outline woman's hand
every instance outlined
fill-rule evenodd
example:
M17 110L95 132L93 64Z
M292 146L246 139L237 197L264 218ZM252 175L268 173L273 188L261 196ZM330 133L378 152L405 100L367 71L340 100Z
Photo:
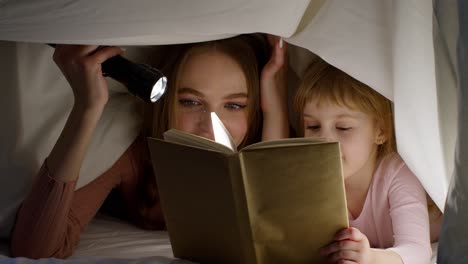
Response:
M261 105L263 113L268 113L277 111L278 107L281 107L287 103L286 71L287 67L285 67L286 61L286 44L279 37L268 35L267 37L269 42L272 47L272 52L271 57L267 64L264 67L261 74Z
M336 263L345 264L358 263L363 264L374 263L371 258L372 253L369 242L366 236L359 231L358 229L354 228L347 228L340 231L335 235L334 242L327 246L321 249L320 254L327 257L328 263Z
M75 106L85 109L98 107L102 107L107 103L109 96L107 85L102 73L101 64L108 59L123 52L122 48L116 47L103 47L95 46L73 45L57 45L53 57L54 60L71 86L74 94L75 102Z
M92 138L95 129L102 114L104 107L108 100L109 94L105 79L102 74L101 64L109 58L118 54L122 53L122 49L115 47L109 47L99 48L95 46L61 45L57 45L53 58L60 69L71 86L74 94L75 103L59 138L47 159L47 165L50 173L56 180L64 182L73 181L77 179L87 150Z
M264 121L262 141L282 138L287 138L289 135L288 108L287 99L287 68L286 45L279 37L268 35L268 40L272 48L271 58L262 70L260 81L261 93L261 105Z

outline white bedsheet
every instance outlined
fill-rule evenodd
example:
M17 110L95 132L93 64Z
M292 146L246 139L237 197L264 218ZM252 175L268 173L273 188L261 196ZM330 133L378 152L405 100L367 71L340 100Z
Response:
M137 258L155 256L160 256L169 258L173 258L173 254L167 232L161 231L149 231L141 229L129 223L113 218L100 215L93 220L81 237L80 243L73 258L77 258L85 256L94 256L118 258Z
M176 259L173 256L169 238L167 232L159 231L146 231L127 223L117 219L104 216L98 215L90 224L81 237L80 243L74 255L70 258L66 260L56 259L49 258L49 259L34 260L23 258L8 258L8 246L4 244L0 244L0 263L19 264L82 264L86 263L101 264L115 263L145 264L149 263L156 264L194 264L192 262ZM432 243L433 255L431 263L436 263L437 249L438 243Z
M194 262L179 260L174 258L167 232L159 231L146 231L130 224L117 219L99 215L90 224L81 237L80 243L74 255L66 260L48 258L50 259L33 260L24 258L8 258L8 246L4 244L0 244L0 263L25 264L50 264L63 263L70 264L93 263L99 264L116 263L125 263L144 264L148 263L161 264L189 264Z

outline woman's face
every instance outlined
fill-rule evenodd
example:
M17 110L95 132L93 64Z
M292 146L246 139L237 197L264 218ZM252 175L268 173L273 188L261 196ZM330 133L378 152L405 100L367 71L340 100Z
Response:
M215 112L229 131L237 146L242 142L247 132L248 122L247 106L248 98L248 90L245 76L240 66L231 58L227 55L218 51L212 50L205 50L192 53L187 59L180 72L179 83L176 97L175 128L182 131L214 140L213 130L211 123L210 112Z

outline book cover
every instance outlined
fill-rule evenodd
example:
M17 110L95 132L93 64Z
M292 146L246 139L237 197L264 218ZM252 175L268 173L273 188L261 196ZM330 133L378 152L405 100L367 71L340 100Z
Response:
M304 138L287 139L256 143L237 151L231 138L219 119L212 118L213 128L218 130L215 134L221 132L228 134L222 136L224 144L172 129L165 133L165 140L148 138L148 142L159 190L161 202L175 257L202 263L325 263L319 254L319 249L331 242L334 235L338 230L348 227L348 221L340 152L338 142L326 142L322 139Z

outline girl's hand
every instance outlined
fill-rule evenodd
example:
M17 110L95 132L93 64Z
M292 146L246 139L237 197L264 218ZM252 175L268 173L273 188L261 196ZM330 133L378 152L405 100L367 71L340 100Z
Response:
M260 81L261 95L261 106L263 114L263 124L262 141L285 138L289 137L289 131L288 110L286 74L287 74L286 43L282 41L279 37L268 35L268 40L272 48L271 58L262 70Z
M87 109L97 107L102 107L107 103L109 96L107 85L102 73L101 64L108 59L123 52L122 48L116 47L105 47L76 45L57 45L53 57L55 62L58 66L71 86L74 94L75 102L75 106L79 106Z
M366 236L359 231L358 229L354 228L348 228L340 231L336 234L334 240L337 241L321 249L320 254L327 257L329 263L341 263L345 264L352 263L358 263L363 264L374 263L371 259L371 250L369 242Z

